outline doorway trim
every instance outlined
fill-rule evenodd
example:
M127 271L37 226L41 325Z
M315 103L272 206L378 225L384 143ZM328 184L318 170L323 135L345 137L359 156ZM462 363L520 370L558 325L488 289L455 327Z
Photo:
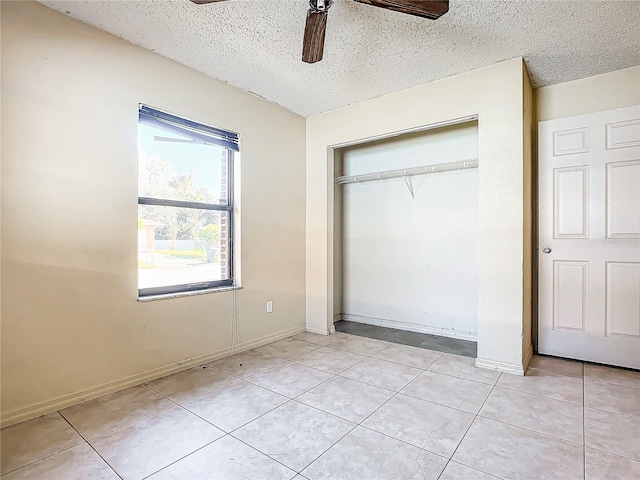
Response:
M531 234L531 202L524 200L529 191L531 154L530 143L533 106L530 81L521 57L479 70L353 105L307 119L306 154L306 322L308 331L326 334L333 321L333 206L334 151L337 147L422 129L429 126L471 117L478 118L478 149L482 167L479 171L479 253L478 348L479 366L496 370L523 373L531 348L531 328L530 293L524 295L525 281L530 285L531 269L529 264L531 243L523 240Z

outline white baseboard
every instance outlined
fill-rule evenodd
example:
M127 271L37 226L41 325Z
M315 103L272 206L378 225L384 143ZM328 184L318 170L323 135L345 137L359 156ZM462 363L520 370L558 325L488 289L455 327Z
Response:
M398 329L447 337L473 341L477 341L477 333L462 331L458 331L451 329L415 324L411 323L365 316L342 313L340 318L343 320L352 321L366 324Z
M13 425L109 394L197 366L224 358L229 354L230 349L228 347L216 351L192 357L144 372L84 390L62 396L3 414L0 424L1 428ZM301 325L254 340L241 343L233 353L249 350L306 331L305 325Z
M343 319L342 317L342 313L337 313L339 314L334 314L333 319L333 321L334 323L339 321Z
M506 363L493 360L486 359L476 358L475 367L507 373L515 375L524 376L525 371L522 365Z
M324 329L311 325L307 325L306 327L306 331L309 332L318 334L323 335L328 335L329 333L326 328Z

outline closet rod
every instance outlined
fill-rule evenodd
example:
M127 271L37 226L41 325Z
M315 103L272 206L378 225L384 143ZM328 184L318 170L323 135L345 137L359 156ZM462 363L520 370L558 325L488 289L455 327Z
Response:
M416 175L424 175L477 168L479 166L479 162L477 158L460 160L403 169L391 170L373 173L349 176L340 176L335 179L335 184L345 184L385 179L408 177Z

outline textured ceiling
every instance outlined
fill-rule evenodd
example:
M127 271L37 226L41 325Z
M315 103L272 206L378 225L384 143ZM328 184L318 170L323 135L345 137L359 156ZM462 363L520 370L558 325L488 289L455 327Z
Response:
M324 59L315 65L301 62L302 40L308 0L236 0L200 6L186 0L158 1L40 1L45 5L240 88L254 93L304 116L314 115L364 100L416 86L520 56L525 58L535 87L550 85L640 64L640 1L563 1L523 0L517 1L451 0L449 12L436 22L344 0L336 0L329 13Z

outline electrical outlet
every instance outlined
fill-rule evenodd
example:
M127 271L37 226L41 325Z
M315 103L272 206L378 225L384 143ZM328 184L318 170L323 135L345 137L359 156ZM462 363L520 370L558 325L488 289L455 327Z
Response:
M268 301L266 304L266 312L268 313L272 313L273 311L273 303L272 301Z

